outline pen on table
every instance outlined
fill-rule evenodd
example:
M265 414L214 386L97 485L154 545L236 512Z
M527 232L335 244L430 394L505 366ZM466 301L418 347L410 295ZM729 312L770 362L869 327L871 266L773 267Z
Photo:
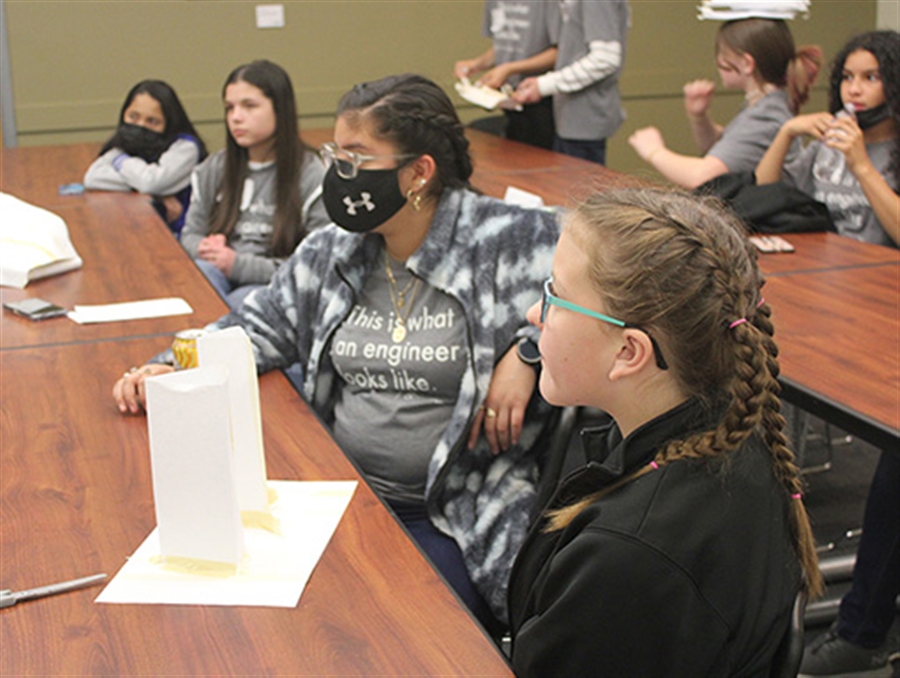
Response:
M90 576L26 590L15 592L8 589L0 590L0 609L12 606L18 602L57 594L91 586L106 580L107 576L105 573Z

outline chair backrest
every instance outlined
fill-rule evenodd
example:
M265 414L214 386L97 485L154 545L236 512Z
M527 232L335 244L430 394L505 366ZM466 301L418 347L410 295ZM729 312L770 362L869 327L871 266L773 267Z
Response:
M504 115L495 115L476 119L468 123L468 127L500 137L506 137L506 131L507 121Z
M804 650L804 616L808 598L805 588L797 593L791 612L791 618L787 629L776 651L769 673L770 678L796 678L799 672Z
M561 410L553 431L541 471L541 477L538 487L538 494L535 504L535 512L542 511L552 497L561 478L571 439L574 433L579 412L579 408L571 406Z

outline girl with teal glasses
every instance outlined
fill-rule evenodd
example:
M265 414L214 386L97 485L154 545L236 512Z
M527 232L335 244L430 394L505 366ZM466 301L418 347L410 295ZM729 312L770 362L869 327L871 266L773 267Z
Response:
M588 464L564 479L523 544L511 574L509 597L513 666L517 677L559 675L661 676L768 675L800 589L816 594L822 586L799 476L785 437L777 392L778 361L770 308L761 295L763 280L740 223L715 203L661 190L635 189L595 194L568 214L541 301L529 310L528 319L541 329L541 393L549 403L561 406L589 406L609 413L611 424L582 432Z

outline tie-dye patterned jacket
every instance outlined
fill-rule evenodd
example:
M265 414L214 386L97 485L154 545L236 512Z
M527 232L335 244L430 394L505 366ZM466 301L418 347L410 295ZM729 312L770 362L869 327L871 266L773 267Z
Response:
M408 269L435 287L455 298L466 312L471 358L462 380L458 399L449 425L431 457L425 498L432 522L460 544L473 582L498 615L506 617L506 588L513 559L524 538L533 508L542 444L538 445L551 417L551 409L536 396L530 404L519 445L499 455L492 455L483 436L474 450L467 450L467 432L487 393L494 364L523 336L537 336L537 330L525 321L526 310L540 298L541 284L549 275L559 230L556 216L548 212L524 209L464 190L445 191L424 242L407 261ZM303 395L326 423L331 421L337 376L330 359L329 345L336 330L347 318L373 267L381 260L382 236L354 234L332 225L310 233L293 257L278 269L270 285L249 296L241 309L218 321L217 327L240 324L251 337L259 372L299 363L303 371Z

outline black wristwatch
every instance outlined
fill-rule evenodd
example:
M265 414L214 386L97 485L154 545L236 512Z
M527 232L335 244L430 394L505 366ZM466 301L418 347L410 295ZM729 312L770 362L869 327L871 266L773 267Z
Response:
M516 351L519 359L526 364L538 369L541 364L541 355L537 343L527 337L523 337L518 341Z

